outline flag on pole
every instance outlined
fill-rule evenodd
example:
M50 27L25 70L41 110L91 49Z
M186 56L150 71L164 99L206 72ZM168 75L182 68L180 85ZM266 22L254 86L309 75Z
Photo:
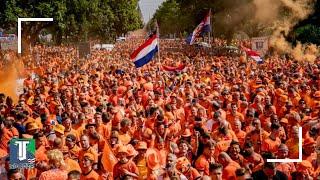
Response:
M134 62L136 68L142 67L143 66L151 61L156 53L158 52L158 38L156 33L154 33L140 46L130 55L130 59Z
M187 44L192 45L197 37L199 37L199 35L202 35L207 32L211 32L211 8L206 16L201 22L189 36L187 37L186 42Z

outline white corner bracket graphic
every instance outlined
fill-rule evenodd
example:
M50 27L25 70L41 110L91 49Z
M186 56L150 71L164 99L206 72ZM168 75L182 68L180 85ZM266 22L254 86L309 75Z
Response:
M53 21L53 18L18 18L18 53L21 54L21 22L28 21L34 21L32 22L40 21L44 22L45 21Z
M292 163L297 162L302 162L302 127L299 127L299 159L267 159L267 162L274 162L287 163L294 162Z

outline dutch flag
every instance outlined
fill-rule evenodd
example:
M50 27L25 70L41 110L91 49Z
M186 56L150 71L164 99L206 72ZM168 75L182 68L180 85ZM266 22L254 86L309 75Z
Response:
M242 47L242 49L247 53L245 54L255 60L258 64L262 64L263 62L263 60L260 55L259 52L253 50L248 48Z
M141 67L150 62L158 50L158 39L157 34L152 34L147 40L130 55L130 59L134 62L136 68L137 68Z
M211 32L211 8L206 16L202 21L188 37L187 36L186 42L187 44L192 45L197 37L200 35L202 36L204 33Z

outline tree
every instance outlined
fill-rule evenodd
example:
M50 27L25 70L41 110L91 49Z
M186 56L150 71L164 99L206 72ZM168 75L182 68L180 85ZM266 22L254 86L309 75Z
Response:
M138 9L138 0L53 0L2 0L0 3L0 24L3 24L5 29L16 28L18 17L49 17L54 19L54 22L26 22L22 24L22 31L23 47L24 47L35 42L40 32L45 29L53 34L55 42L59 44L64 40L77 42L82 41L86 41L90 39L99 39L105 41L114 41L116 35L118 35L140 28L142 24Z
M114 27L116 31L116 35L119 36L133 30L140 29L142 26L142 20L139 12L138 5L138 0L110 0L110 6L114 13L115 20Z
M51 27L51 26L55 25L60 28L63 28L64 15L66 11L65 0L58 0L54 1L46 0L41 1L31 0L27 1L17 0L6 0L1 3L2 7L0 10L0 23L4 25L4 28L11 28L17 26L17 21L19 17L43 17L41 18L51 17L55 19L55 23L51 22L22 22L22 42L23 48L28 47L29 44L33 44L36 40L38 36L42 29Z

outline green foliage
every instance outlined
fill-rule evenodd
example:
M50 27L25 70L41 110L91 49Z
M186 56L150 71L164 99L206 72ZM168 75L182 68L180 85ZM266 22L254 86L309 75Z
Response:
M296 38L297 39L303 43L307 43L320 44L320 28L318 26L309 24L298 28L294 31Z
M159 8L153 18L151 25L156 19L159 23L160 31L161 36L175 33L178 34L182 34L191 33L204 17L210 8L212 12L211 20L213 33L214 37L222 37L230 40L238 32L245 32L250 37L264 36L272 34L272 25L260 23L254 20L255 11L256 9L252 3L252 0L173 0L166 0ZM320 0L317 0L313 14L305 21L297 26L297 33L296 38L304 42L319 42L320 12ZM284 18L291 15L289 10L281 6L279 17ZM309 24L315 25L313 26L303 27Z
M32 43L36 40L37 35L44 29L46 29L54 34L54 38L57 43L61 43L63 36L65 41L85 41L91 39L99 39L102 41L111 41L115 39L115 36L140 28L142 24L138 9L138 0L53 0L0 0L0 23L5 29L16 28L18 17L52 17L55 22L45 22L37 23L27 22L23 23L23 38L25 38ZM29 35L31 38L27 39Z
M235 29L235 24L240 28L236 30L241 30L240 26L244 25L245 19L249 17L252 12L247 6L242 6L243 4L247 4L250 0L240 0L236 1L232 0L218 0L214 1L210 0L195 0L191 1L187 0L169 0L164 2L161 7L157 10L153 20L157 19L160 27L160 31L162 35L177 33L178 34L185 34L185 32L191 33L198 23L200 23L203 18L210 9L212 10L212 21L214 28L214 34L217 36L231 37Z

